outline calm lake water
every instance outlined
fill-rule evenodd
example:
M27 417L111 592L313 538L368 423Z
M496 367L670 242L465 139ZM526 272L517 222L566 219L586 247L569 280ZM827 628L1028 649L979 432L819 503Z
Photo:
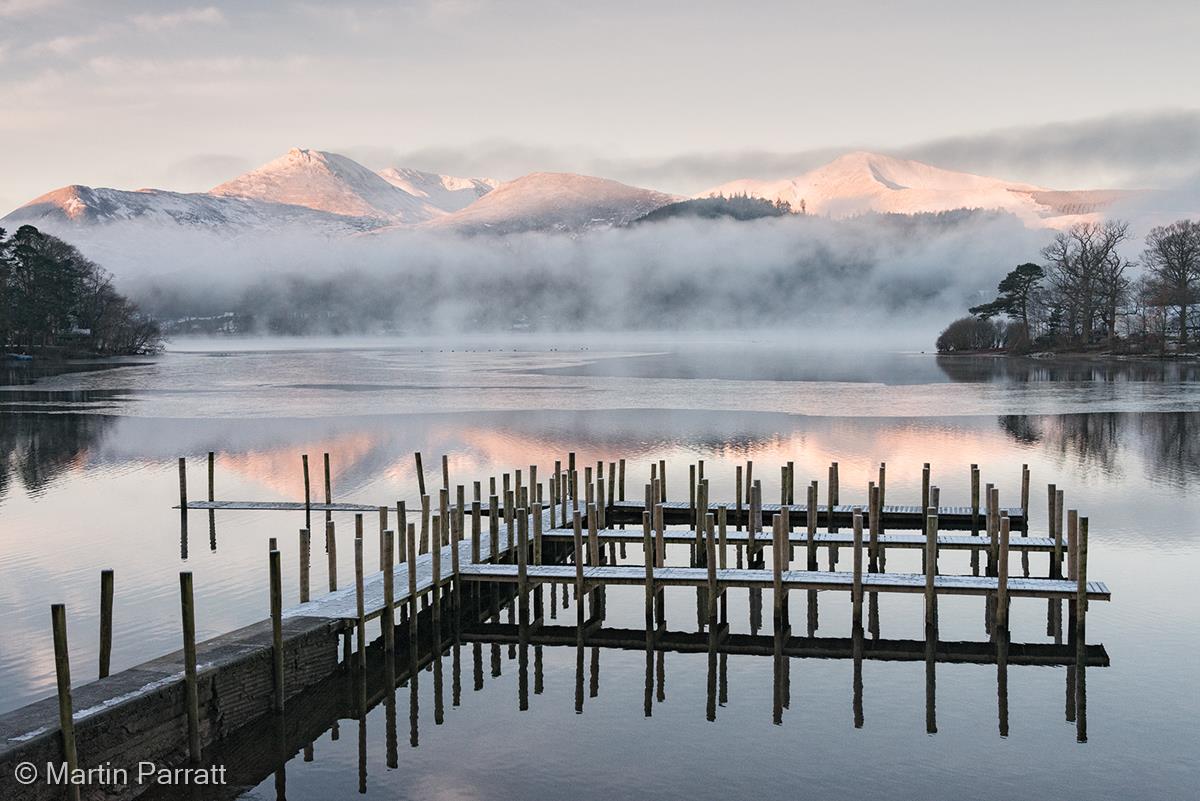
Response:
M54 375L25 367L8 369L0 393L0 711L53 694L54 670L48 606L67 604L73 675L79 684L95 677L100 569L116 569L114 672L180 647L177 571L195 574L198 637L212 636L267 617L267 537L280 537L286 605L297 603L297 531L304 513L220 511L211 538L206 512L192 512L189 540L180 542L176 458L189 457L191 497L206 493L204 455L215 450L217 498L303 500L301 454L309 454L318 488L321 453L330 453L335 500L386 504L418 497L412 452L422 451L433 484L440 454L449 454L452 483L466 483L537 463L545 476L572 449L583 464L627 458L631 497L638 497L652 460L667 458L670 495L686 498L687 465L704 458L714 500L733 498L734 466L752 458L767 501L779 498L779 465L792 459L800 488L839 462L842 503L862 500L881 460L888 464L888 503L917 503L923 462L930 462L944 505L969 503L969 464L999 486L1002 505L1017 505L1021 464L1032 470L1031 534L1046 532L1046 483L1063 488L1067 506L1090 518L1089 577L1108 583L1114 597L1088 613L1088 642L1104 645L1112 664L1086 670L1086 743L1066 714L1067 668L1012 664L1007 671L1007 736L1002 736L995 664L937 664L934 710L929 710L924 661L864 661L857 710L853 661L845 658L785 658L786 706L779 710L780 660L750 653L722 657L715 691L708 654L668 652L653 666L651 715L646 715L648 664L644 651L545 644L535 651L533 686L521 669L523 649L482 644L482 673L472 643L450 649L359 724L333 714L314 735L312 757L255 758L226 797L275 798L282 780L289 799L394 798L666 798L1195 799L1195 721L1200 718L1200 594L1200 367L1149 363L1061 363L890 353L808 352L786 342L741 338L707 342L602 336L547 340L519 338L409 344L377 341L180 341L164 356ZM947 598L939 608L941 640L987 642L982 599ZM923 638L921 596L879 598L879 637L901 641ZM1016 599L1012 609L1012 642L1049 643L1046 601ZM641 588L610 589L606 627L642 628ZM848 638L851 617L846 594L821 594L818 637ZM695 593L668 592L667 628L696 633ZM728 594L730 631L751 631L745 590ZM794 633L804 634L806 593L789 597ZM944 556L943 572L970 573L967 555ZM897 554L888 570L919 570L919 557ZM339 570L353 576L352 548L343 548ZM1045 575L1046 556L1033 556L1032 575ZM573 626L573 606L550 624Z

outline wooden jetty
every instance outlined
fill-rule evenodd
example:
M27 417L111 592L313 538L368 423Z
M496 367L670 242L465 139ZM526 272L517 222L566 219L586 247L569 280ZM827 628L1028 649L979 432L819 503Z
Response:
M255 625L197 643L190 573L180 574L183 650L108 676L111 630L102 631L101 679L72 688L63 606L53 613L60 693L55 697L0 716L0 777L21 761L48 762L69 759L81 765L201 762L217 747L266 716L285 718L296 702L337 672L369 673L370 651L391 660L406 649L413 654L424 627L432 627L440 655L444 620L453 620L455 642L516 640L520 646L644 647L649 655L669 650L772 655L779 673L791 658L846 656L856 663L856 725L861 716L858 672L863 659L923 659L929 680L938 661L994 661L1004 670L1010 664L1068 664L1070 699L1086 666L1108 664L1102 647L1085 644L1088 604L1111 599L1109 587L1087 577L1088 519L1064 508L1061 490L1049 489L1049 536L1029 536L1028 471L1022 469L1021 506L1002 508L993 485L981 494L973 465L971 506L942 506L926 465L920 507L884 504L885 468L869 486L864 505L842 503L837 465L831 466L826 503L820 505L817 482L808 485L806 504L794 504L794 466L781 468L780 504L766 504L751 462L737 468L735 499L714 504L702 460L689 470L688 501L667 501L666 461L653 462L643 501L627 500L625 460L581 467L572 452L539 482L537 466L474 484L468 505L466 485L451 486L447 459L442 459L442 486L431 496L417 455L420 502L381 506L333 501L328 460L325 456L325 503L312 503L307 455L304 459L304 502L216 500L213 453L208 456L208 500L188 501L185 460L179 459L181 532L186 554L188 511L219 509L305 512L305 526L300 533L300 604L284 610L276 536L268 552L269 618ZM986 642L939 643L936 601L947 594L984 598ZM924 595L926 638L920 642L879 638L879 598L896 592ZM1008 605L1022 598L1048 601L1048 630L1055 643L1010 643ZM603 630L607 592L623 586L644 586L646 630ZM816 598L821 593L847 594L852 612L849 638L816 638ZM666 588L694 588L699 634L670 633L666 628ZM338 585L334 513L356 513L353 580ZM313 595L311 556L313 512L323 512L329 592ZM988 557L986 575L952 575L939 568L939 552L952 550ZM750 593L751 635L730 632L724 596L741 589ZM362 514L379 511L378 572L366 569ZM920 551L922 572L887 572L884 556L891 548ZM808 637L793 636L789 622L789 592L808 597ZM550 617L573 589L577 626L548 626L543 603L550 595ZM58 798L62 788L0 786L6 799ZM764 590L774 598L773 636L759 635ZM1049 553L1048 576L1029 577L1028 554ZM519 610L520 622L507 629L497 618L500 602ZM102 577L102 605L112 608L113 576ZM365 678L356 685L358 717L368 708ZM668 549L686 548L688 565L667 564ZM1008 575L1012 552L1022 553L1025 576ZM851 570L835 570L839 549L850 550ZM1067 645L1061 644L1061 602L1068 606ZM805 569L792 568L793 549L808 551ZM380 639L369 642L366 623L379 619ZM818 569L816 549L828 551L829 569Z

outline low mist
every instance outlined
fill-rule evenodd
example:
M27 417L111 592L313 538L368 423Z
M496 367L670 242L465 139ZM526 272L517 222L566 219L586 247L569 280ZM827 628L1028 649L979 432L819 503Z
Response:
M108 244L100 237L80 246L117 275L119 284L149 312L165 320L236 313L240 330L265 334L330 334L391 333L418 335L504 331L799 329L820 332L827 343L903 338L906 346L927 346L944 323L992 292L997 282L1013 265L1035 256L1050 235L1028 229L1012 216L982 211L906 216L876 215L841 221L795 215L745 222L678 219L578 234L454 235L443 232L406 230L335 239L290 235L219 238L215 235L148 233Z

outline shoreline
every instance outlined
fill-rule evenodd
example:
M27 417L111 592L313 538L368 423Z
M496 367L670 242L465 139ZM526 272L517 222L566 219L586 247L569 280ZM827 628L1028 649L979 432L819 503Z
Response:
M969 357L989 357L1030 360L1035 361L1137 361L1160 362L1200 362L1200 352L1177 354L1132 354L1114 353L1110 351L1038 351L1027 353L1014 353L1002 350L974 350L970 351L935 352L938 358Z

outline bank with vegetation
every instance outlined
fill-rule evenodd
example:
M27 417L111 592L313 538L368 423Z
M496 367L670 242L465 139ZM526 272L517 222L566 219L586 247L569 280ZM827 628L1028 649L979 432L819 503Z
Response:
M999 282L997 298L969 309L969 314L954 321L941 332L936 343L939 353L998 352L1021 354L1041 352L1130 355L1186 355L1200 352L1196 305L1200 302L1200 221L1183 220L1150 230L1139 260L1124 258L1131 238L1127 222L1114 221L1079 223L1057 234L1041 252L1041 261L1019 264Z
M26 224L10 236L0 228L0 350L6 356L64 357L127 355L153 353L162 348L162 336L158 323L140 311L137 306L114 288L112 275L69 244Z

